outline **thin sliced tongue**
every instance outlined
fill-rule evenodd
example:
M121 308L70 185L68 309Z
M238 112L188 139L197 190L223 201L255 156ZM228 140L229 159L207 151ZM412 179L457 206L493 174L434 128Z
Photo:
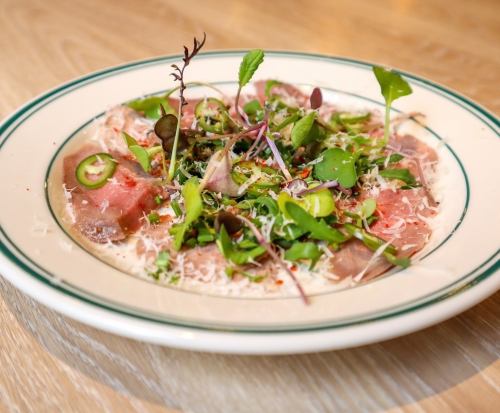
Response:
M113 178L105 185L98 189L88 189L79 184L75 177L75 170L79 162L86 157L98 151L96 147L86 146L76 153L68 156L64 159L64 182L67 189L71 191L73 207L76 219L75 226L81 233L94 242L118 241L124 239L126 235L139 229L141 225L141 219L156 206L155 199L156 195L160 194L161 190L150 176L142 172L139 165L114 153L114 156L118 163Z

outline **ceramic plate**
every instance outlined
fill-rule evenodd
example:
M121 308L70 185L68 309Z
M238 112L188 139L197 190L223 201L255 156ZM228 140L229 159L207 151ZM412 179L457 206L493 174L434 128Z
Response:
M58 174L57 162L81 131L108 108L140 96L160 93L174 86L169 75L171 64L180 60L179 55L137 62L101 71L67 83L29 102L4 121L0 128L0 180L1 196L0 223L0 273L16 286L42 303L78 320L111 332L151 342L190 349L234 353L287 353L344 348L398 336L438 322L467 309L499 289L498 254L500 226L498 210L498 186L500 147L498 119L471 100L434 83L403 72L415 93L396 102L392 113L418 111L427 114L427 128L408 122L406 128L435 149L440 157L438 195L441 202L441 212L435 222L430 243L414 258L415 264L404 271L395 271L355 288L324 292L312 296L311 305L305 306L299 298L240 298L201 294L159 285L121 272L91 255L65 232L51 203ZM268 52L257 78L277 78L311 90L313 86L321 86L326 100L353 108L383 108L383 102L369 63L348 59L288 52ZM188 70L189 80L209 82L234 93L238 68L243 52L207 52L196 58ZM188 91L193 96L204 91L193 88Z

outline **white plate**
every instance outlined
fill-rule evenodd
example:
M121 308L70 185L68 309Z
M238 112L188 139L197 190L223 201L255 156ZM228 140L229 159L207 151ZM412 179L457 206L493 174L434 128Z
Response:
M31 101L5 120L0 127L0 194L0 272L16 286L39 301L71 317L110 332L165 345L199 350L249 354L302 352L350 347L398 336L438 322L467 309L499 289L498 254L500 226L498 210L499 142L499 121L483 108L464 97L432 82L404 73L414 91L412 95L396 102L394 112L420 111L427 115L427 129L408 123L407 129L436 149L440 158L440 183L437 188L442 210L435 222L436 226L429 244L419 255L416 264L404 271L395 271L374 281L355 288L313 295L311 306L304 306L299 298L247 299L193 293L158 285L123 273L92 256L68 236L54 215L48 201L57 189L58 159L69 148L76 133L111 106L145 94L154 94L173 87L168 74L179 55L132 63L98 72L65 84ZM342 58L287 52L267 52L264 64L257 70L258 78L276 78L309 88L320 85L326 99L349 107L382 108L382 99L369 64ZM207 52L196 58L187 70L189 80L211 82L232 91L243 52Z

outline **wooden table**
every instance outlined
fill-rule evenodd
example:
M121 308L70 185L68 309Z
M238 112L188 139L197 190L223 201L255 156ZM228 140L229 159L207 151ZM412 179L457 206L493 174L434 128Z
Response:
M466 313L439 325L405 337L355 349L318 354L281 357L239 357L186 352L128 340L82 325L39 305L1 279L0 288L0 410L14 412L174 412L371 412L380 411L493 412L500 407L500 292ZM499 77L500 67L500 4L497 0L473 1L331 1L197 1L81 0L2 0L0 4L0 115L5 116L16 107L46 89L90 71L136 59L179 52L182 44L190 42L193 35L208 32L208 49L261 47L319 52L382 62L435 80L472 97L496 113L500 112Z

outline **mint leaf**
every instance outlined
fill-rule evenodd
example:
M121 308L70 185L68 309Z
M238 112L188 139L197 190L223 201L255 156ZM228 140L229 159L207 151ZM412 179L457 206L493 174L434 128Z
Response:
M250 51L244 56L239 69L239 87L241 88L247 84L251 79L257 69L264 59L264 51L260 49L255 49Z
M355 164L355 157L350 153L339 148L329 148L320 155L323 158L322 161L314 165L314 175L319 179L323 181L329 181L336 180L345 188L350 188L354 186L357 180L357 176Z
M296 149L304 144L308 143L310 134L313 127L316 116L316 112L311 112L305 116L295 123L291 133L291 138L293 146Z

